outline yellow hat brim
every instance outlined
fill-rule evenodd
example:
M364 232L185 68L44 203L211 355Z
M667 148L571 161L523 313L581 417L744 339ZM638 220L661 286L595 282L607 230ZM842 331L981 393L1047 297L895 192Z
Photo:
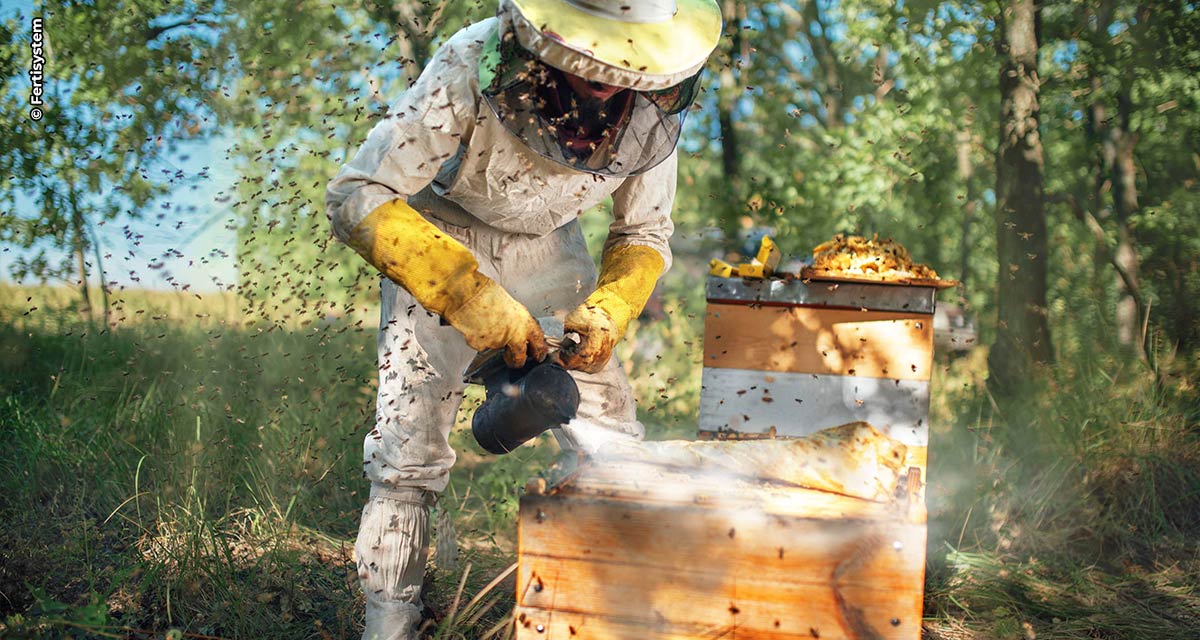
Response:
M632 73L654 78L681 78L698 72L718 44L722 27L722 18L719 9L713 0L677 0L678 10L674 16L662 22L642 23L608 19L560 0L508 0L528 25L562 45L598 62Z

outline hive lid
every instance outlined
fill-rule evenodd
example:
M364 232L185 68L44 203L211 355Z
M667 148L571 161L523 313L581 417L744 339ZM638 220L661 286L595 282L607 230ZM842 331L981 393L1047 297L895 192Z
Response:
M898 286L876 282L830 281L826 282L808 281L793 278L779 279L750 279L710 276L706 283L706 298L709 303L747 304L843 308L933 314L937 289L932 285Z

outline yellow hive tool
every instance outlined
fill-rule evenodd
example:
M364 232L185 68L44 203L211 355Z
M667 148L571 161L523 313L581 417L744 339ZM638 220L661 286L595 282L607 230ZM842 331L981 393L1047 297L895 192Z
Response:
M777 246L769 236L764 236L761 241L760 248L756 257L756 261L764 266L768 274L772 273L777 269L782 257L781 253Z
M759 250L755 258L749 263L741 263L736 266L718 259L711 259L709 275L728 278L735 277L764 279L772 276L781 261L782 255L777 246L769 236L763 236Z
M736 275L745 278L765 279L773 275L783 257L777 246L769 236L763 236L758 253L752 262L739 264L734 270Z
M728 278L736 276L738 273L736 268L730 264L718 259L714 259L710 261L710 274L715 276Z

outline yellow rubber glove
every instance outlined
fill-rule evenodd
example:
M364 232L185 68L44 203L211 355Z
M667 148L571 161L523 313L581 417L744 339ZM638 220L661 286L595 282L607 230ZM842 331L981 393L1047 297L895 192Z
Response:
M597 290L564 319L564 333L576 332L582 339L576 347L564 349L559 355L565 368L597 373L606 365L616 344L622 339L630 321L641 313L664 266L664 259L659 252L647 246L623 244L604 253Z
M505 359L508 366L518 368L525 365L528 356L540 361L546 357L548 350L541 327L524 306L511 297L499 284L478 271L478 262L467 248L429 222L403 200L396 199L378 207L351 231L348 244L386 276L410 292L425 309L440 315L464 336L468 345L477 350L505 349Z

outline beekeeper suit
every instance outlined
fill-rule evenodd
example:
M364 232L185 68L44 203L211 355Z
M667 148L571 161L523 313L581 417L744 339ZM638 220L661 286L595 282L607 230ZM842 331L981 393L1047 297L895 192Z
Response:
M545 358L549 349L539 319L555 318L580 338L578 347L559 356L581 389L577 419L641 438L629 384L612 351L670 263L671 212L676 182L676 147L684 111L695 96L698 73L720 37L721 15L712 0L501 0L498 15L452 35L327 188L327 208L334 234L382 272L382 316L378 344L379 385L376 427L365 439L363 469L372 484L356 544L357 564L367 603L365 639L409 639L420 616L420 590L428 543L428 506L447 485L455 454L446 441L465 388L461 374L478 350L503 349L510 367ZM613 218L597 275L576 217L611 195ZM559 438L568 447L573 441L569 423Z

